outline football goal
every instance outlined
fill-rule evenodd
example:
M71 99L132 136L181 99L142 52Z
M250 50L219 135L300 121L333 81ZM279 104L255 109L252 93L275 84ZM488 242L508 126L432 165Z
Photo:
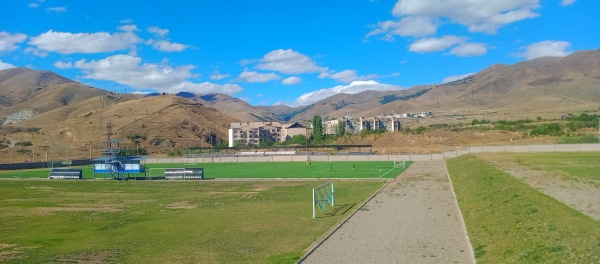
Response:
M317 211L325 211L329 207L334 207L334 186L333 182L329 182L318 186L312 189L313 213L313 218L316 218L317 214Z
M406 158L402 159L395 158L394 161L394 168L406 168Z

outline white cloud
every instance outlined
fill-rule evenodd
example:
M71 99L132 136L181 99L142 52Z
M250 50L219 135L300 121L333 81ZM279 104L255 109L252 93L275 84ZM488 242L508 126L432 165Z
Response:
M376 74L372 74L364 76L358 76L355 70L344 70L344 71L333 73L321 73L318 78L330 78L334 79L339 82L349 83L355 81L366 80L370 79L377 78L380 76Z
M155 41L151 40L147 42L147 43L152 45L154 49L161 51L168 52L177 52L185 50L188 46L184 44L177 43L173 43L167 40Z
M126 24L130 24L134 21L130 18L125 18L127 19L119 20L119 23Z
M169 29L162 29L158 27L154 26L152 26L147 29L149 31L147 32L153 33L157 35L162 38L163 37L164 37L169 33Z
M281 78L280 76L274 73L259 73L255 71L243 71L238 77L239 81L252 82L268 82L272 80L277 80Z
M61 13L65 13L68 12L66 6L57 6L55 7L51 7L46 9L47 12Z
M245 66L249 64L251 64L256 62L256 60L244 59L243 59L238 63L242 66Z
M35 47L26 47L24 51L25 54L31 54L35 56L42 57L42 58L47 56L48 54L48 52L34 48Z
M487 53L487 45L483 43L464 43L452 49L450 53L456 55L460 57L465 57L478 56L483 55Z
M386 84L382 84L375 81L369 80L371 81L357 81L353 82L348 85L340 85L332 88L324 89L317 90L309 93L304 94L297 98L294 104L298 106L311 104L328 97L332 96L336 94L343 93L354 94L369 90L385 91L386 90L400 90L405 88L393 85Z
M9 52L13 51L17 48L16 44L19 43L23 42L27 37L27 35L19 33L13 34L4 31L0 31L0 52Z
M81 53L90 53L111 52L113 51L134 48L137 43L141 42L141 39L135 34L131 32L122 32L111 34L106 32L88 33L55 32L49 29L49 31L31 39L29 43L39 49L51 52L57 52L62 54Z
M208 82L198 83L194 83L187 81L174 86L167 89L167 92L172 93L176 93L182 91L190 92L196 94L220 93L229 95L233 95L239 93L244 89L242 87L236 84L217 84Z
M293 76L283 79L281 83L285 85L292 85L301 83L301 78L294 76Z
M153 89L159 92L175 93L183 91L199 94L218 92L232 95L243 90L242 87L236 84L216 84L207 82L201 83L192 83L188 79L196 76L190 72L195 67L192 65L185 65L177 67L169 66L166 61L160 64L156 64L142 63L141 58L129 55L115 55L99 60L80 60L70 65L74 68L81 69L85 74L84 78L99 80L113 81L121 84L130 86L138 90ZM61 66L69 66L69 62L57 64Z
M459 37L451 35L447 35L440 38L426 38L420 39L414 42L409 46L409 50L415 52L436 52L445 50L455 45L460 44L465 42L464 38Z
M132 24L124 24L126 25L122 25L118 27L117 28L122 31L128 32L137 31L138 29L136 25Z
M534 11L539 8L539 0L447 0L443 1L437 0L398 0L393 9L392 14L398 17L428 17L432 19L448 18L455 23L463 25L468 27L469 31L476 32L495 33L501 27L524 19L536 17L540 15Z
M296 74L318 72L322 72L328 69L324 67L317 66L315 62L307 56L290 49L285 50L281 49L275 50L268 53L262 58L257 66L258 69L276 71L287 74Z
M435 34L437 30L437 26L435 22L432 18L428 17L416 16L409 16L400 19L400 21L394 21L390 20L378 23L377 28L368 33L367 33L366 37L368 37L381 34L385 34L383 38L386 40L394 40L392 35L407 36L422 36Z
M56 61L54 64L55 67L61 69L65 69L72 68L73 66L72 62L68 62Z
M562 0L561 5L565 6L570 5L576 2L574 1L576 0Z
M141 58L128 55L115 55L99 60L95 60L87 61L82 59L74 63L74 67L82 70L86 73L85 78L100 80L110 80L136 88L146 88L161 89L161 87L170 86L181 83L194 75L189 71L195 67L191 65L186 65L175 68L167 65L151 64L141 64Z
M475 74L476 73L466 73L468 74L459 75L449 76L443 79L441 82L443 84L454 81L462 79Z
M217 71L214 71L210 77L210 79L215 80L220 80L225 79L231 77L231 74L222 74Z
M0 60L0 71L3 70L14 68L17 67L11 64L7 63L6 63Z
M526 51L517 54L517 56L525 58L529 60L541 57L548 56L559 57L563 57L571 53L568 49L572 43L565 41L543 41L535 43L525 47L521 47Z
M31 8L39 8L39 4L40 3L32 2L28 4L28 7Z

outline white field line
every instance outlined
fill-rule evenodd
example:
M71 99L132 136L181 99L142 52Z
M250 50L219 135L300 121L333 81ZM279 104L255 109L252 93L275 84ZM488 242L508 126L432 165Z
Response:
M393 168L391 169L385 173L379 176L382 177L383 177L395 169Z

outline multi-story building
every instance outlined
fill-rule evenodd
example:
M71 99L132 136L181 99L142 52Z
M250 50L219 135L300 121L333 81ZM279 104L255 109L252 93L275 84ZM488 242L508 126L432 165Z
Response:
M285 142L286 141L291 140L291 138L297 135L304 135L308 137L311 135L312 130L301 125L302 124L296 123L289 123L283 125L281 131L281 142Z
M244 145L259 145L261 141L265 140L269 142L284 142L299 134L307 135L309 130L298 123L281 124L280 122L272 121L268 122L252 122L230 123L229 134L229 147L233 147L236 143Z
M337 119L324 122L324 128L326 134L336 134L339 124L343 122L346 133L358 133L363 130L376 130L399 131L401 128L401 123L399 118L392 116L378 117L362 118L355 119L350 116L346 116Z
M399 119L392 116L386 116L382 117L360 118L359 121L359 131L364 130L385 130L394 132L395 131L399 131L401 128L401 123Z

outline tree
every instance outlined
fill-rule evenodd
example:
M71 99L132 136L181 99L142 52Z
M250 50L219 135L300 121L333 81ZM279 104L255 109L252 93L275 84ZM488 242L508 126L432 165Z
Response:
M338 122L336 129L336 135L339 136L344 136L346 132L345 130L346 128L346 122L344 121L340 121L342 122Z
M313 118L312 124L313 126L313 137L314 141L318 141L316 142L323 140L323 128L321 116L317 115L316 114Z
M290 141L290 144L294 144L305 145L307 140L306 135L300 134L293 136Z
M270 137L266 137L261 139L260 138L259 146L262 147L267 147L272 146L274 142L272 138Z

